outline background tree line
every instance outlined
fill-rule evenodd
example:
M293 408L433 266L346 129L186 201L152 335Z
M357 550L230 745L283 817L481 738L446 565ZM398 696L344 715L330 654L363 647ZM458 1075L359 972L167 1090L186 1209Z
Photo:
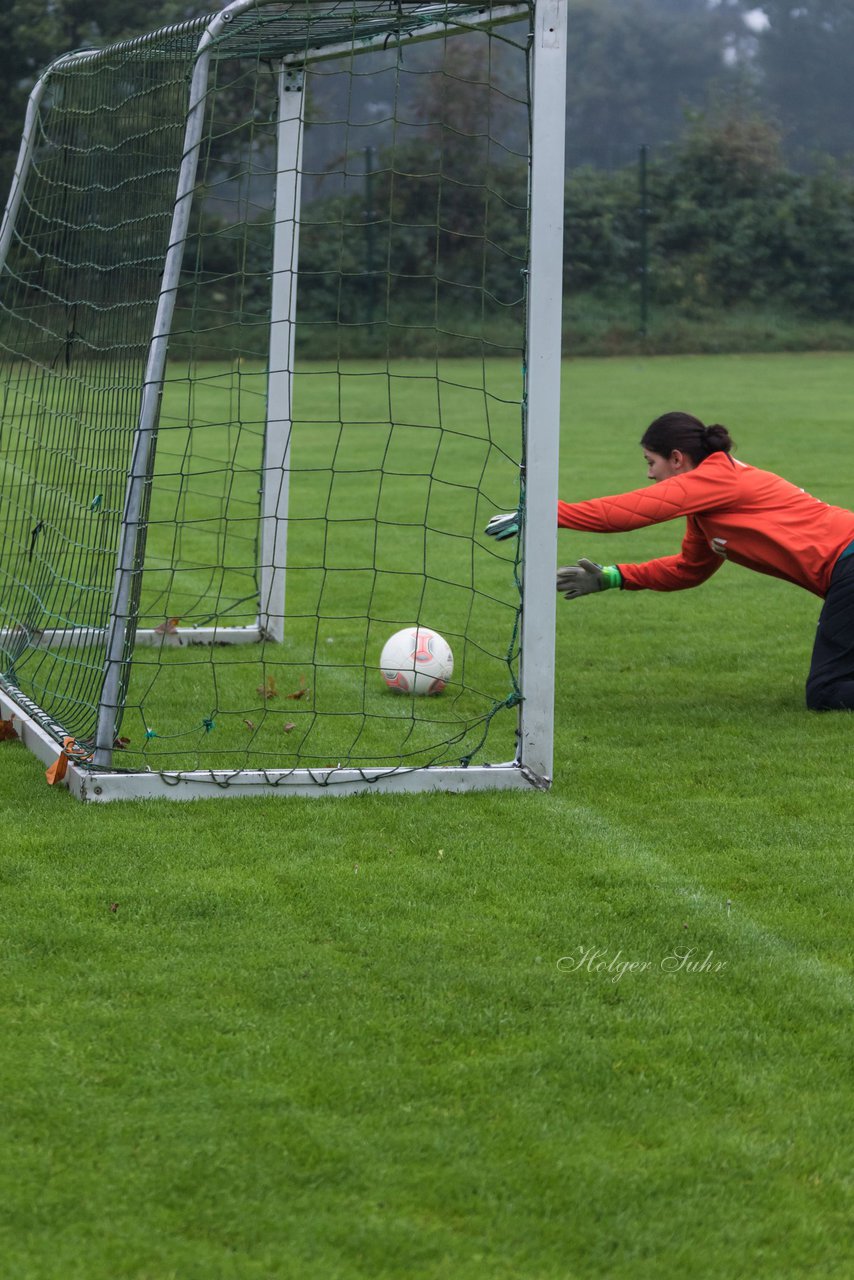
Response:
M820 319L854 322L854 184L851 167L849 68L854 64L854 4L837 0L570 0L565 279L569 304L601 316L603 326L634 332L640 291L659 317L669 311L699 320L720 309L769 308ZM460 315L473 305L483 280L512 316L520 300L520 264L524 255L524 174L519 167L491 177L489 210L472 206L471 184L444 183L442 224L463 229L428 241L422 233L426 185L402 181L378 147L370 190L314 191L304 215L301 269L311 287L301 290L301 312L359 326L376 315L381 265L392 248L408 282L389 295L401 318L436 302L439 287L457 290ZM5 189L12 173L27 95L39 69L64 50L97 45L196 16L215 7L170 0L103 0L96 9L80 0L16 0L0 14L0 175ZM214 215L203 213L196 226L211 273L226 276L230 257L240 253L246 227L215 225ZM270 216L261 214L250 229L250 244L257 246L256 299L243 296L242 305L265 307L264 263ZM396 168L431 173L430 142L421 138L418 155L395 157ZM649 190L642 209L637 160L641 144L650 145ZM325 234L332 225L345 229L343 236ZM475 232L488 216L488 235Z
M778 132L762 118L730 114L696 118L675 145L651 156L645 209L641 203L638 164L610 172L587 168L576 171L566 185L566 290L615 295L628 287L637 290L640 274L646 266L650 301L664 305L677 305L695 313L705 307L727 308L742 304L788 308L806 315L854 320L854 176L848 166L828 156L810 172L798 173L785 163ZM648 257L642 257L645 220Z
M676 142L685 129L686 113L706 110L711 102L730 99L764 117L777 128L782 156L796 171L816 166L824 154L843 161L854 153L850 80L854 57L854 5L848 0L569 0L568 165L620 168L643 142L656 148ZM218 3L188 3L184 0L100 0L97 6L82 0L7 0L0 14L0 187L8 189L28 93L39 70L62 52L127 37L218 9Z
M854 154L850 79L854 58L854 5L848 0L569 0L568 160L571 168L584 164L599 168L627 163L631 149L643 143L656 147L677 142L689 116L725 100L766 119L777 128L782 156L797 171L814 167L825 154L844 161Z
M784 162L778 132L759 117L726 114L696 117L677 144L650 154L645 204L641 196L638 161L617 170L576 169L566 181L564 268L568 350L606 352L638 345L642 290L648 308L651 349L697 349L698 327L705 328L704 346L850 345L854 326L854 177L845 165L830 158L810 172L798 173ZM468 350L480 334L497 347L514 342L523 309L526 244L526 166L488 167L485 157L462 147L455 157L446 132L439 128L407 146L377 153L372 170L347 190L314 200L302 211L299 306L306 352L326 353L330 340L342 353L357 354L385 348L418 354L421 324L437 323L448 332L448 350ZM248 241L237 224L224 236L210 220L197 225L206 269L223 291L231 278L244 310L262 315L267 304L264 261L269 251L270 213L252 222ZM755 316L758 333L732 332L733 317ZM249 290L235 267L240 258L254 265ZM788 317L784 342L773 332ZM829 323L837 326L831 344L825 327Z

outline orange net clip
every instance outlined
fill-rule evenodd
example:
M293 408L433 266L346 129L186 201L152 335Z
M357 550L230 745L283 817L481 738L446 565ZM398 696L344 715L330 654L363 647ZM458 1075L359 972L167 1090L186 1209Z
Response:
M69 760L83 761L91 757L91 752L85 748L77 745L75 739L69 736L63 739L63 750L54 762L46 771L46 779L49 785L62 781L66 775Z

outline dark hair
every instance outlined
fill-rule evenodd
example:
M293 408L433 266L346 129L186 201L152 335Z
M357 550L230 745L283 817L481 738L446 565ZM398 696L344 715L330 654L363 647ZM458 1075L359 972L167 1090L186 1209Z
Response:
M729 453L734 445L727 428L719 424L707 426L694 416L683 412L669 412L654 420L646 430L640 442L642 446L668 459L675 449L687 454L696 465L715 452L721 451Z

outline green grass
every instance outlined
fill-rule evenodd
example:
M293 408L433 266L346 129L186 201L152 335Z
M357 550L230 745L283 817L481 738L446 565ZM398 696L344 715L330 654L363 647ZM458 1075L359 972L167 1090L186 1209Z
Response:
M845 1280L852 1272L851 1074L852 716L806 714L802 691L819 600L728 564L700 590L675 596L620 593L558 605L556 780L550 793L82 806L44 783L41 766L16 743L2 744L3 1033L0 1063L4 1156L0 1166L0 1257L13 1280L653 1280L682 1277ZM851 356L574 361L566 366L561 495L572 499L643 484L638 438L652 415L677 407L729 425L745 459L777 470L829 501L854 503L849 470ZM561 534L560 558L641 559L677 546L676 524L611 538ZM676 968L687 949L705 969Z

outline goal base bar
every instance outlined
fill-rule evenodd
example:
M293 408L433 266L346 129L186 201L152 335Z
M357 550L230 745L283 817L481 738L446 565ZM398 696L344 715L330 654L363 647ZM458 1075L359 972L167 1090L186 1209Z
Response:
M406 794L440 791L459 793L482 790L549 789L552 779L537 776L517 761L493 765L373 768L332 767L312 769L220 771L206 770L177 773L146 771L124 773L87 768L70 759L62 784L77 798L90 803L137 799L197 800L265 796L306 796L316 798L380 792ZM23 745L49 767L63 752L57 742L4 691L0 690L0 713L5 720L11 719Z
M211 626L140 629L135 632L135 644L150 647L195 646L238 644L253 644L272 638L260 624L241 626ZM104 644L108 635L105 628L70 627L48 629L28 634L30 646L45 649ZM19 639L20 633L12 629L0 629L0 646L7 646Z
M372 793L410 794L441 791L457 793L490 790L544 788L549 782L532 778L519 765L511 763L492 766L367 769L362 770L346 767L313 769L301 768L285 771L197 771L175 774L152 772L118 774L87 770L70 762L65 779L72 794L82 801L105 802L127 799L153 799L188 800L272 796L333 797Z

